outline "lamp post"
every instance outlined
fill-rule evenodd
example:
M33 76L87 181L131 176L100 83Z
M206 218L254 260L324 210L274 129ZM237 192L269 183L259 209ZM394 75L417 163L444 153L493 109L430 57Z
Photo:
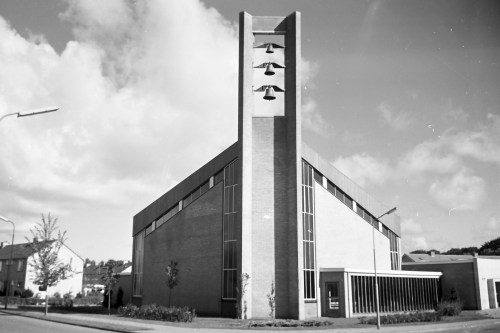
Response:
M13 228L12 236L12 240L10 254L10 263L7 267L7 281L6 292L4 308L7 309L8 302L10 290L10 283L11 285L10 276L11 267L13 264L13 256L14 242L15 228L15 224L7 218L0 216L0 219L4 221L12 224Z
M58 110L60 108L57 106L53 106L51 107L43 108L31 110L20 112L9 113L4 115L0 117L0 121L9 116L17 115L17 117L21 117L32 116L41 114L45 113L54 112Z
M377 275L376 256L375 235L375 225L373 225L372 232L372 238L374 266L375 285L376 307L377 325L377 329L380 329L380 319L379 300L379 296L378 279ZM395 210L396 212L397 207L395 207L376 218L376 222L378 223L379 219L386 215L392 214Z

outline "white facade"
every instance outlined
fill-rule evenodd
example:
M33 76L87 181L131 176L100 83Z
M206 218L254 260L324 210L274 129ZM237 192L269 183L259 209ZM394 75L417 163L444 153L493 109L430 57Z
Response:
M73 272L69 278L61 281L56 285L52 287L49 287L47 291L50 296L55 294L57 291L61 296L69 292L73 296L82 291L83 273L83 267L84 261L70 249L63 244L59 252L59 260L63 263L70 263ZM25 288L33 291L36 296L39 292L42 295L46 294L38 290L39 286L34 284L35 274L33 267L31 265L34 260L34 256L30 256L28 259L28 263L26 269L26 273Z

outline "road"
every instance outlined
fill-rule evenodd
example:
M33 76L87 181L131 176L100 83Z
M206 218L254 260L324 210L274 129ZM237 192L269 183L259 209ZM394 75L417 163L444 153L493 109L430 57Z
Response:
M105 331L100 330L64 324L41 320L3 313L0 313L0 333L67 333L65 332L78 333L102 333Z
M443 333L500 333L500 320L499 322L493 323L489 325L480 327L469 327L468 328L466 323L465 325L466 327L458 329L441 330L438 332ZM469 322L468 324L474 324L474 322Z

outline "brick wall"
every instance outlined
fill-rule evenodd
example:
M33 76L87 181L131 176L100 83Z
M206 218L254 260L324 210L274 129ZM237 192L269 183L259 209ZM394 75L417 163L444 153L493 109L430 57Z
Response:
M211 189L145 238L144 253L143 297L142 304L157 304L168 305L169 290L166 284L166 278L165 269L171 260L178 262L179 276L179 283L173 290L171 301L172 305L184 305L194 307L199 314L220 316L222 256L222 218L223 182L216 185Z

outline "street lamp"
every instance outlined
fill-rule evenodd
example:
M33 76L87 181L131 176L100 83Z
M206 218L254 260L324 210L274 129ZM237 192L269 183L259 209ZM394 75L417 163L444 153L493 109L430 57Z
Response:
M32 116L41 114L45 113L54 112L58 110L60 108L57 106L53 106L51 107L43 108L25 111L21 112L17 112L6 114L0 117L0 121L9 116L17 115L17 117L21 117Z
M13 264L13 256L14 242L15 228L15 224L7 218L0 216L0 219L6 222L11 223L13 227L12 238L10 256L10 263L7 267L7 283L5 301L5 309L7 309L8 302L10 290L10 283L11 285L10 277L10 273L11 267Z
M375 235L375 225L373 225L372 232L372 238L374 265L375 284L376 304L377 328L378 329L380 329L380 321L379 300L379 296L378 279L377 275L376 256ZM398 209L395 207L376 218L376 220L374 223L379 221L383 216L391 214Z

